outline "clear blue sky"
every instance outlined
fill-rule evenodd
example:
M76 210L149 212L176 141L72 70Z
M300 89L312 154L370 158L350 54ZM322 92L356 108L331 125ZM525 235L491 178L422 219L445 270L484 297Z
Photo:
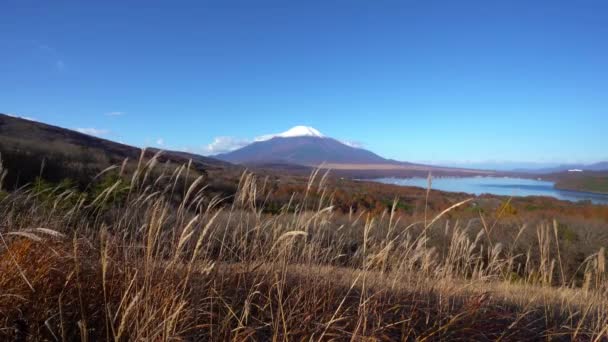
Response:
M608 1L593 1L354 1L162 1L83 1L4 0L0 6L0 112L11 113L70 128L87 128L90 133L140 146L161 144L166 147L208 153L208 144L222 136L215 149L243 143L261 135L283 131L297 124L310 125L330 136L359 143L384 156L407 161L444 162L520 161L537 162L608 160Z

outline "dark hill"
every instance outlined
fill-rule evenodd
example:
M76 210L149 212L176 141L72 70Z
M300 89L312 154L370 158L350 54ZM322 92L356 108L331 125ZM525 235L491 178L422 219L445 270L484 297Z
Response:
M53 182L58 182L67 178L80 185L85 185L99 172L109 166L122 163L127 158L133 162L140 158L142 150L139 148L88 135L64 128L2 114L0 114L0 153L3 166L8 172L4 180L5 189L20 186L33 181L39 176L46 180ZM192 158L194 168L202 172L229 167L228 163L214 159L186 153L167 151L158 159L162 162L185 164ZM147 157L152 156L157 150L151 149L146 152Z

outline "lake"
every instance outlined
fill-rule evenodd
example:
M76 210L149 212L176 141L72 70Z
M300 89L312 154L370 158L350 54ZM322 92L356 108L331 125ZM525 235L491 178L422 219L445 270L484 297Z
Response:
M460 192L478 195L485 194L491 194L505 196L549 196L562 200L566 200L574 202L585 200L589 200L597 204L608 204L608 195L597 194L582 192L554 189L554 182L539 180L518 178L500 177L443 177L432 179L432 189L451 192ZM383 178L373 180L382 183L427 188L427 178Z

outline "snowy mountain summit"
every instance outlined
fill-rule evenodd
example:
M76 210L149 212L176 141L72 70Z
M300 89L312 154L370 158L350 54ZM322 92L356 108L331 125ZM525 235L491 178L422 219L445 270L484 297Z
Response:
M255 138L256 142L269 140L277 137L282 138L308 137L325 138L325 136L316 129L312 127L299 125L292 128L284 132L276 134L269 134L260 136Z
M308 126L296 126L282 133L275 135L278 137L288 138L289 137L299 137L303 136L318 137L324 137L324 135L322 134L316 129L312 127Z

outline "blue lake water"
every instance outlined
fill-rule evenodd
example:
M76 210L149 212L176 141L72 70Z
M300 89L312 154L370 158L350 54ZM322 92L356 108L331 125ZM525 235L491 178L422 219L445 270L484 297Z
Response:
M506 196L548 196L563 200L575 202L587 200L597 204L608 204L608 195L597 194L582 192L562 190L554 189L554 182L539 180L518 178L490 177L443 177L432 179L432 189L451 192L460 192L478 195L485 194L490 194ZM427 188L428 183L426 178L380 178L373 181L389 184Z

